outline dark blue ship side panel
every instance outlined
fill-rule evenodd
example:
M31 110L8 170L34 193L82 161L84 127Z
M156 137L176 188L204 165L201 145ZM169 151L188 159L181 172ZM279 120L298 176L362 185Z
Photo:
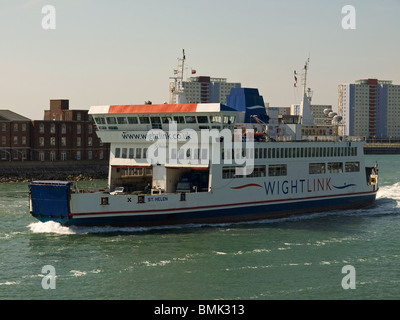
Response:
M30 190L31 212L33 216L38 218L59 219L64 219L69 217L70 209L70 188L72 184L71 182L55 181L33 181L29 186Z

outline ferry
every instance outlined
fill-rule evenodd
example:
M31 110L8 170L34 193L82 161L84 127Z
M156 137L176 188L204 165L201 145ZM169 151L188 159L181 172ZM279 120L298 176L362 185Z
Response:
M56 221L64 225L90 226L95 225L128 226L142 226L198 223L202 224L234 222L286 217L294 215L322 211L360 208L373 204L378 190L378 169L364 165L364 139L335 136L335 128L310 126L299 124L279 124L274 128L261 131L259 123L238 123L242 113L221 104L163 104L159 105L96 106L89 109L98 127L97 133L103 142L111 142L108 188L103 190L80 190L72 182L54 181L33 181L30 185L30 214L41 221ZM173 126L175 130L166 130Z
M29 186L30 214L41 221L55 221L66 226L153 226L187 224L217 224L280 218L323 211L361 208L374 204L378 190L378 166L366 166L363 147L366 139L340 135L340 117L336 115L328 125L314 125L308 99L305 91L299 115L286 123L276 114L268 114L264 105L233 107L218 103L196 104L191 103L93 106L89 111L97 125L97 133L103 142L110 142L110 154L108 187L104 189L79 189L75 183L63 181L33 181Z

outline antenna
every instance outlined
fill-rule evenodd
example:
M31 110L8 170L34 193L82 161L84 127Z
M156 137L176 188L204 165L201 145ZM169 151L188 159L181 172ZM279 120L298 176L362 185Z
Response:
M184 90L183 86L184 74L184 66L186 58L185 54L185 50L183 48L182 53L183 53L182 58L178 58L178 66L176 70L174 70L174 72L175 76L171 78L170 87L170 103L185 103Z
M304 125L314 125L314 120L311 112L311 108L310 105L312 96L312 92L310 88L307 89L307 74L309 66L310 58L308 58L303 68L302 79L303 90L303 94L302 101L300 105L300 113L302 117L301 123Z
M183 48L183 54L182 58L178 58L178 71L177 78L183 81L184 73L184 66L186 57L185 56L185 51Z
M303 97L305 96L308 98L309 102L310 103L311 103L313 92L311 89L312 88L307 88L307 73L309 68L310 58L308 58L303 68L302 79L303 93Z
M310 58L308 58L303 68L302 78L303 90L303 94L307 93L306 92L307 84L306 86L307 80L307 73L309 66Z

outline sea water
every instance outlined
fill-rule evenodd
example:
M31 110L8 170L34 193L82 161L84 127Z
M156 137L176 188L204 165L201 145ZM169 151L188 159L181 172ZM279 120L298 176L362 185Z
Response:
M0 184L0 299L224 299L400 299L400 155L367 155L368 166L378 161L380 173L380 188L376 202L372 207L356 210L326 212L270 221L214 225L194 225L145 228L114 228L110 227L68 228L53 222L40 223L29 215L28 196L28 183ZM345 285L351 275L354 285L353 289ZM352 274L346 272L346 266L352 266ZM106 181L97 181L98 186L106 185Z

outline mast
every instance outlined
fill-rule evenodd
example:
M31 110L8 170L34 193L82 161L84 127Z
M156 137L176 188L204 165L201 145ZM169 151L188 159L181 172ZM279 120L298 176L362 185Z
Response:
M183 81L184 75L184 66L186 57L185 56L185 51L183 48L183 54L182 58L178 58L178 71L177 78Z
M178 66L176 70L174 70L174 72L175 76L170 78L172 80L170 83L170 103L186 103L186 99L184 93L183 83L184 79L184 67L186 58L185 54L185 50L183 48L183 54L182 58L178 58Z
M310 58L308 58L304 66L302 75L303 95L300 107L300 113L302 118L302 122L300 122L304 125L314 125L314 120L311 112L311 108L310 105L312 97L312 93L311 88L307 88L307 74L309 66Z

